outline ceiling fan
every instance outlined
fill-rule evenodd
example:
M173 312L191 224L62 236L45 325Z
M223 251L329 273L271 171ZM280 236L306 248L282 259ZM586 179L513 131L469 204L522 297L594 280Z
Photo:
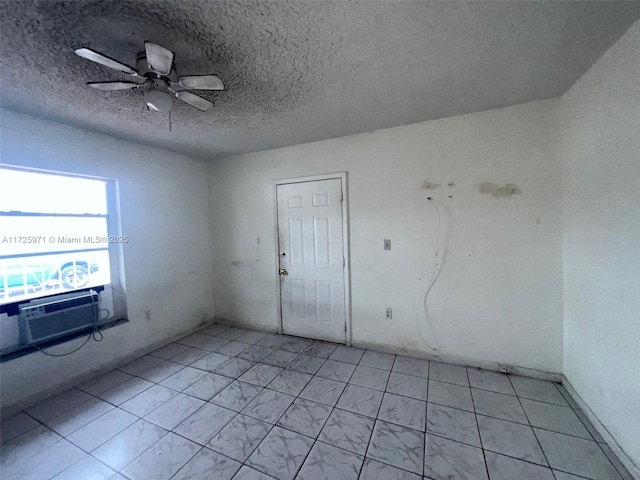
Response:
M213 107L213 103L206 99L187 90L191 89L200 90L224 90L225 86L221 78L216 74L186 76L178 77L175 69L173 52L161 46L145 41L145 50L137 55L135 69L88 48L81 48L74 50L77 55L107 67L129 75L139 81L122 81L90 82L86 84L96 89L106 91L139 89L143 88L148 89L145 100L149 109L156 111L170 111L174 97L202 111L207 111Z

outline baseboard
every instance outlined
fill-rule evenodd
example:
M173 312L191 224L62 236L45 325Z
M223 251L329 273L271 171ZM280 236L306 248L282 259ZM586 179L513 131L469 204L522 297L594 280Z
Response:
M617 442L613 436L589 406L580 396L567 378L563 374L563 379L562 383L575 402L595 428L601 439L597 439L599 443L603 442L610 448L618 459L610 459L615 465L615 460L619 460L635 480L640 480L640 466L635 463L626 453ZM626 478L623 473L623 478Z
M19 401L7 406L2 406L0 413L0 419L4 420L34 405L63 392L68 389L85 382L93 378L132 361L165 345L213 324L217 323L216 319L204 321L195 326L178 334L170 336L134 351L105 364L98 368L73 377L63 383L57 385L27 397Z

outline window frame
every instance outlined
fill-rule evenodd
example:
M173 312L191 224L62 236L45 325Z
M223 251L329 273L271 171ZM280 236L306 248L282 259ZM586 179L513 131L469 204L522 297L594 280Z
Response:
M20 300L0 305L0 313L6 313L9 318L16 316L20 305L37 299L48 298L54 298L59 295L91 290L98 291L101 298L107 288L111 290L112 309L107 317L99 320L98 325L101 329L127 322L127 308L124 269L123 242L107 242L107 250L109 259L110 277L110 283L103 285L53 293L47 292L40 296ZM119 191L119 183L117 179L52 170L20 166L2 163L0 170L11 170L50 175L101 181L105 182L106 204L106 215L83 214L50 214L42 213L42 216L62 216L71 217L75 216L85 218L106 217L107 225L107 236L112 237L122 237ZM34 347L19 343L12 347L7 348L8 353L2 352L2 362L35 351ZM45 347L66 342L86 333L79 332L56 339L41 345ZM0 218L12 216L20 216L20 214L14 214L0 213ZM37 212L27 212L32 216L39 216Z

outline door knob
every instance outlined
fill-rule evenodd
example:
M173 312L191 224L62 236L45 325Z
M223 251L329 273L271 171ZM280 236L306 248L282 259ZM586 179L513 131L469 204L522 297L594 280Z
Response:
M280 257L283 258L287 257L286 256L286 254L284 251L280 253Z
M284 269L280 269L279 274L281 275L279 276L284 276L288 275L288 272Z

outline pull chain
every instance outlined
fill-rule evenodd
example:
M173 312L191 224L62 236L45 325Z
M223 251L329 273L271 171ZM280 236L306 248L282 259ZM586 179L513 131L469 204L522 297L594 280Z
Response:
M169 110L169 129L170 133L172 131L171 116L171 110Z

